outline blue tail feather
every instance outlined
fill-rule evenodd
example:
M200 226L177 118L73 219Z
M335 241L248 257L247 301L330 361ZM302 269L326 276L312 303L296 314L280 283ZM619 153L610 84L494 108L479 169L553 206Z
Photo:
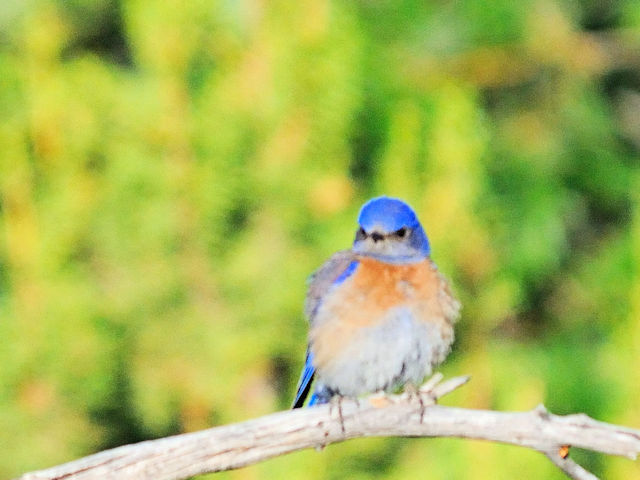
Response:
M303 406L305 400L308 395L315 372L315 368L312 363L313 359L311 352L307 349L305 364L298 383L296 395L293 403L292 408L298 408ZM311 401L313 401L315 395L313 395Z

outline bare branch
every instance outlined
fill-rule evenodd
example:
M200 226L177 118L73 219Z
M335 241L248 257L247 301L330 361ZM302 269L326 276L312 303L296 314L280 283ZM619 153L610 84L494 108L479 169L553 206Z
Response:
M551 415L542 405L529 412L501 412L465 409L435 405L435 400L465 383L469 377L458 377L442 383L428 382L428 392L421 388L417 395L388 396L381 406L380 401L355 401L343 398L338 406L328 405L282 412L240 423L125 446L102 452L59 466L23 475L19 480L91 480L95 479L178 480L204 473L235 469L286 453L354 438L375 436L452 437L489 440L532 448L544 454L570 477L579 480L597 478L565 456L571 446L633 458L640 452L640 431L596 421L583 414L564 416Z

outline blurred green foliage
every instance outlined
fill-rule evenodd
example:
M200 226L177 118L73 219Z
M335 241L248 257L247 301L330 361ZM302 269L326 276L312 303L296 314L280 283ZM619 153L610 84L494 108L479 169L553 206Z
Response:
M640 427L640 30L638 1L551 0L427 2L416 0L203 1L99 0L6 0L0 7L0 475L4 478L117 445L259 416L289 406L305 347L306 324L301 315L306 276L333 252L351 243L358 206L369 197L384 193L403 197L417 208L433 244L434 259L451 279L465 307L453 353L442 369L445 374L472 374L472 383L444 400L447 404L522 411L543 402L555 413L585 412L604 421ZM238 471L221 474L220 478L412 478L455 479L564 478L543 456L512 447L449 439L366 439L283 457ZM577 459L605 479L640 478L639 463L575 451Z

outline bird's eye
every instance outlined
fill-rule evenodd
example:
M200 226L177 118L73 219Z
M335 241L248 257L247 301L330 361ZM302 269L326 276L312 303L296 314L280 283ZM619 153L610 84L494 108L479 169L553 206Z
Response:
M407 232L407 230L404 226L403 228L401 228L396 231L395 230L395 235L401 238L405 236Z
M359 235L364 236L366 236L366 230L365 232L364 228L360 227L359 232L358 230Z

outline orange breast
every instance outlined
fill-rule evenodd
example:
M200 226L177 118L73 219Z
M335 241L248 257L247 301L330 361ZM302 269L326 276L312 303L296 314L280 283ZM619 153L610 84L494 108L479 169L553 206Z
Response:
M400 265L387 264L368 257L358 257L359 265L354 273L324 298L315 318L310 333L310 340L317 367L329 363L365 328L384 322L388 310L397 307L404 307L410 310L416 321L433 322L452 334L451 326L453 319L449 315L447 303L453 301L446 282L430 258L416 264Z

